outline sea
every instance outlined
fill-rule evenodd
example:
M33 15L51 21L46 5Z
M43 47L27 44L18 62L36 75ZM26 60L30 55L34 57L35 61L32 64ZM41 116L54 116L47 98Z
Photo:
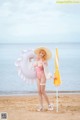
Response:
M24 81L18 76L17 71L15 64L16 61L20 56L22 50L33 49L37 48L38 47L42 46L46 47L50 49L52 53L52 58L48 61L49 69L52 74L54 73L54 64L55 52L56 48L58 48L59 56L59 69L61 77L62 84L59 86L57 88L60 91L80 91L80 43L14 43L10 44L11 43L7 44L0 44L0 95L7 94L17 94L21 93L23 94L37 92L37 88L36 79L34 83L30 84L28 84ZM56 87L54 84L53 80L47 80L46 87L46 91L52 91L52 92L56 91Z

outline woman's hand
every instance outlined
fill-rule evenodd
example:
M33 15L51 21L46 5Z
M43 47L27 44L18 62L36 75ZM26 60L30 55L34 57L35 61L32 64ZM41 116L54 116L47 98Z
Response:
M57 79L57 77L53 77L51 74L50 79L55 80Z
M37 67L37 62L34 62L33 66L36 67Z

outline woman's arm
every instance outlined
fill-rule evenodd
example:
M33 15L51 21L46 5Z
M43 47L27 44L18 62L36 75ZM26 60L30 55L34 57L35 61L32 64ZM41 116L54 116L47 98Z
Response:
M37 62L34 62L33 66L36 67L37 66Z
M47 66L48 66L48 62L46 61L44 61L43 64Z

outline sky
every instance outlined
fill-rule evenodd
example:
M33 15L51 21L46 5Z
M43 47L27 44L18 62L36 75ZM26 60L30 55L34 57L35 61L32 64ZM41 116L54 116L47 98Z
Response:
M64 42L79 42L80 36L80 4L58 4L57 5L56 0L0 0L0 43L31 43L42 42L46 43L51 42L59 42L57 43Z

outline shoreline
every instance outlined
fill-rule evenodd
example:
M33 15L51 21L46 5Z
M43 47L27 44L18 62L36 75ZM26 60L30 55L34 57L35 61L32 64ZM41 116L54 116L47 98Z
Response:
M38 94L38 92L36 91L13 91L9 92L0 92L0 97L3 96L33 96ZM70 94L80 94L80 91L58 91L59 94L67 94L65 95ZM49 95L51 95L54 94L52 95L56 94L56 91L47 91L45 92Z

